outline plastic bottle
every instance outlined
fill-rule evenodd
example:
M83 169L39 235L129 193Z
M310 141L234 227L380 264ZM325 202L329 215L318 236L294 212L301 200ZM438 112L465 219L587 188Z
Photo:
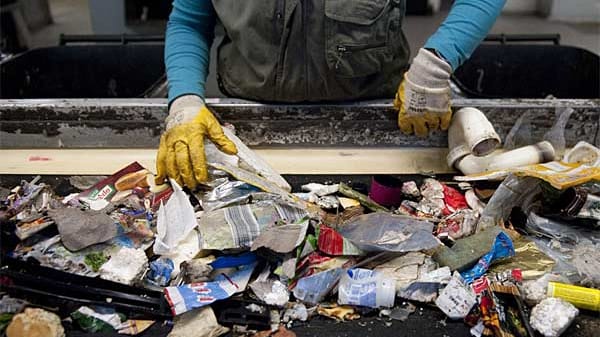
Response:
M365 269L355 268L345 272L340 281L338 293L338 304L345 304L363 306L375 308L382 307L393 307L396 293L395 288L395 280L380 272Z
M335 268L306 277L300 279L293 291L294 295L297 299L310 304L318 304L323 300L335 285L344 271L342 268Z

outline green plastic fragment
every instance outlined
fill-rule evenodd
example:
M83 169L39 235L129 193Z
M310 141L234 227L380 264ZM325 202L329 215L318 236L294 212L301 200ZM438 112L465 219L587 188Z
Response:
M84 263L90 267L94 272L98 272L101 266L108 261L107 255L106 257L103 252L94 252L86 255L84 259Z

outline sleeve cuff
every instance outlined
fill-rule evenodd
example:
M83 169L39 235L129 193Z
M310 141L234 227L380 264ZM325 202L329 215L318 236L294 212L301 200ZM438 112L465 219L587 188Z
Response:
M178 98L185 95L195 95L200 97L204 101L205 96L205 92L204 88L202 88L195 86L174 86L169 88L168 101L169 107L173 101Z

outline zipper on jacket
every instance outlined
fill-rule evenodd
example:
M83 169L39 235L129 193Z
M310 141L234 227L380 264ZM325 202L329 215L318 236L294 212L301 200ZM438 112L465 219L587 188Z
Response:
M277 22L279 26L280 34L279 53L276 67L275 71L274 82L274 96L275 98L279 97L281 90L279 83L282 77L283 69L284 52L287 42L286 42L288 37L290 28L288 23L286 23L285 19L286 13L285 4L285 0L277 0L277 8L276 12Z
M344 54L349 53L371 49L380 48L386 46L386 42L380 42L376 43L363 45L337 45L336 50L337 48L337 61L335 65L335 69L339 69L339 65L341 62Z

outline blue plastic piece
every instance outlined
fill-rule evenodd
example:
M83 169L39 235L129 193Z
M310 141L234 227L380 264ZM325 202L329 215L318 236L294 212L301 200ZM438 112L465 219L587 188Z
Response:
M231 268L251 264L257 261L257 257L255 253L250 252L246 252L239 255L233 256L223 256L219 257L214 261L208 264L214 269Z
M471 284L475 279L479 278L485 274L493 262L499 259L510 257L516 255L512 241L508 235L501 231L496 237L491 251L482 256L476 264L470 270L462 272L461 275L467 284Z
M171 275L174 269L174 262L170 259L162 257L150 263L150 269L147 277L149 281L159 286L167 286L171 278Z

